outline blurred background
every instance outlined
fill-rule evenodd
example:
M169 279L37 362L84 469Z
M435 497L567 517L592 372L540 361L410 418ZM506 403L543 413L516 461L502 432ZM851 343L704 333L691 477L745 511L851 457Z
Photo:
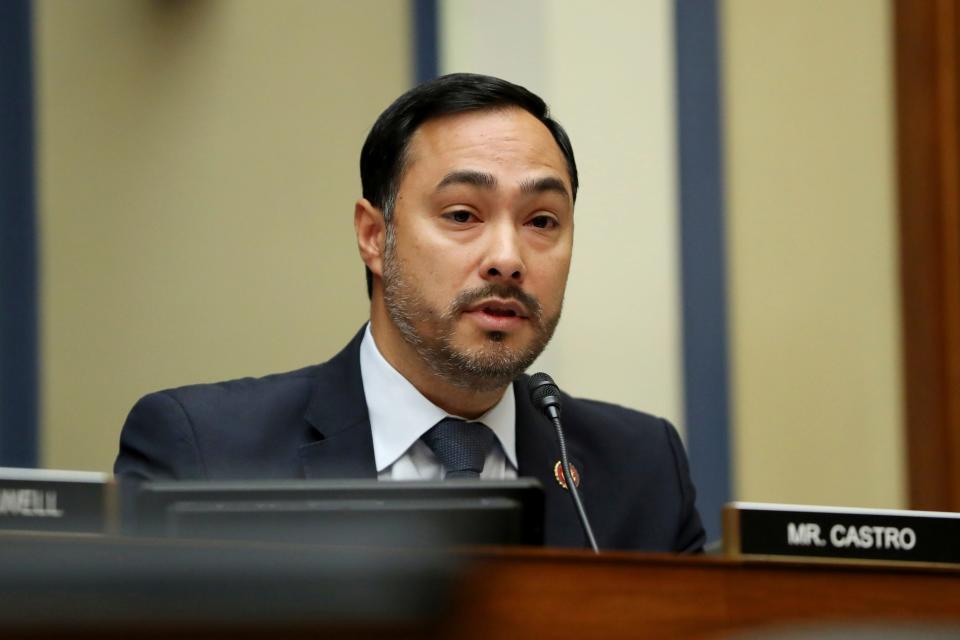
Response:
M368 317L364 279L352 229L360 146L375 117L405 89L440 72L471 71L502 76L540 93L572 138L581 174L573 265L561 328L539 363L567 392L643 409L674 421L687 442L705 514L715 538L719 505L727 499L882 507L910 506L897 188L894 4L883 0L550 1L544 0L38 0L7 3L6 73L20 90L6 120L5 184L17 193L4 204L3 394L0 464L110 471L125 414L141 395L160 388L289 370L325 360L339 350Z

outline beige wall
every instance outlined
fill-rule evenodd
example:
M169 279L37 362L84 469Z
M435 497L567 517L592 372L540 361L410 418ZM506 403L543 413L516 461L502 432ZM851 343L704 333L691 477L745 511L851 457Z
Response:
M727 0L723 5L723 27L726 130L727 202L736 495L739 499L893 507L903 506L905 493L899 344L892 113L891 29L889 3L878 0Z
M128 410L140 395L162 387L291 369L326 359L351 336L367 315L363 276L352 233L352 205L359 193L358 147L377 114L409 84L409 9L406 2L284 0L276 3L251 0L168 2L149 0L40 1L36 3L40 211L42 231L43 464L50 467L108 470L115 455L118 432Z

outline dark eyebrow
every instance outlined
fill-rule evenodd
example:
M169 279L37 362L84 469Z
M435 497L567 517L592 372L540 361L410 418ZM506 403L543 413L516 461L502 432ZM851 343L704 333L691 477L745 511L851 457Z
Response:
M563 181L555 177L544 177L542 178L532 179L523 181L520 185L520 189L522 193L527 195L548 192L555 192L562 195L569 200L570 196L568 191Z
M435 190L439 191L450 186L464 184L486 189L494 189L497 185L497 179L490 173L472 170L460 170L447 173L437 186ZM527 195L549 192L556 192L569 200L571 196L562 180L552 176L525 180L520 183L520 192Z
M438 191L453 185L464 184L489 189L495 188L497 184L496 178L492 174L471 170L461 170L448 173L440 182L435 189Z

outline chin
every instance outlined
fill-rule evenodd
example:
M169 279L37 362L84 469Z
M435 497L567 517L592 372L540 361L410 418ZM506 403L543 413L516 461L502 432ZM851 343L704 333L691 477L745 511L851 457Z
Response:
M491 345L501 345L513 348L524 348L531 342L532 338L531 332L525 327L511 331L484 329L475 327L461 334L462 339L457 340L457 346L466 350L482 349Z
M477 354L483 354L490 357L498 358L505 357L511 359L529 351L533 343L533 338L529 336L518 335L518 333L513 333L497 331L484 332L482 343L475 343L470 350Z

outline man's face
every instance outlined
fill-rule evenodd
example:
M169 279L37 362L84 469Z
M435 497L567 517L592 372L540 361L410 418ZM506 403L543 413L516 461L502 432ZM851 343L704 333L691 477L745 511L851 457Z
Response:
M525 370L546 346L559 319L572 251L573 227L572 190L564 156L549 131L533 116L519 108L456 114L427 121L415 132L408 147L406 165L398 191L383 267L384 304L403 338L435 373L460 387L488 390L503 386Z

